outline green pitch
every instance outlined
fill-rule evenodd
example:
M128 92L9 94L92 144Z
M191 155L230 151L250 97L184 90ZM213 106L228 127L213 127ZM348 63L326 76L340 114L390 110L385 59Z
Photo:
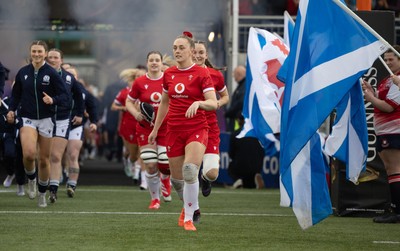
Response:
M37 199L31 200L26 197L16 197L14 184L10 189L0 188L0 250L97 250L215 250L335 250L400 250L400 224L374 224L370 218L330 217L322 222L304 231L299 226L291 209L279 207L279 190L257 190L214 188L209 198L199 196L202 216L196 232L186 232L176 224L182 205L173 192L173 202L163 203L158 211L151 211L147 209L150 201L148 191L141 191L136 187L92 186L78 187L74 199L68 198L63 187L60 189L57 202L43 209L37 207Z

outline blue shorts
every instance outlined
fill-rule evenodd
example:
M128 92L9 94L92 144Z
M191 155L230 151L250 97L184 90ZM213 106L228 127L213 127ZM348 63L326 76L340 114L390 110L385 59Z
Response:
M386 134L388 135L383 135L377 136L376 147L377 151L380 152L383 150L388 149L400 149L400 134Z

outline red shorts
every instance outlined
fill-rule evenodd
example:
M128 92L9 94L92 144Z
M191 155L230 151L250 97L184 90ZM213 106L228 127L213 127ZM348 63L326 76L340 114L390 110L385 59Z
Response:
M220 136L220 130L217 123L216 123L212 125L211 124L208 134L208 142L207 147L205 153L214 154L219 154Z
M168 131L167 134L167 154L169 158L181 156L185 155L185 146L192 142L198 142L204 145L205 146L207 146L208 140L208 129L204 129L188 131L179 132L175 131Z
M132 120L122 120L121 123L119 130L119 135L124 139L130 143L133 144L137 144L138 142L136 135L136 126L137 122Z
M144 146L149 144L148 141L148 137L150 134L152 130L152 128L141 126L138 122L136 129L136 135L137 141L139 146ZM158 132L156 140L156 145L165 146L166 144L166 128L163 127L162 126Z

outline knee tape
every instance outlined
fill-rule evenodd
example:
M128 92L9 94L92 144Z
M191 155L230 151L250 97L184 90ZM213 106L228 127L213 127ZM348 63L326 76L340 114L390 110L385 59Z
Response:
M207 172L211 170L212 169L219 169L220 162L220 158L218 154L205 154L203 158L203 167L202 172L203 176L206 176Z
M181 191L183 191L184 183L184 181L183 180L173 179L175 178L170 178L171 183L175 190L179 193Z
M75 174L79 174L80 170L79 168L73 167L69 167L68 170L69 175L70 174L75 173Z
M157 151L154 149L149 148L145 148L140 151L140 157L142 158L143 162L147 164L148 163L157 163L158 158L157 157Z
M169 164L168 157L166 151L166 147L164 146L158 146L158 162L159 164L163 164L167 165Z
M183 166L183 175L184 181L190 184L192 184L198 181L198 166L192 163L185 163Z

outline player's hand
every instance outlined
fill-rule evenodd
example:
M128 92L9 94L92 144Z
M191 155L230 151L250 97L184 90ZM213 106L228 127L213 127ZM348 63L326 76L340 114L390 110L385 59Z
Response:
M72 122L73 125L80 125L81 124L83 119L81 118L83 117L75 116L74 117L71 122Z
M155 144L155 141L157 137L157 134L158 132L154 130L152 130L152 131L148 137L148 143L151 144Z
M198 101L194 101L196 102L193 102L191 106L187 109L185 116L187 118L193 118L197 113L197 111L200 107L200 102Z
M97 131L97 125L95 123L91 123L89 126L90 132L92 132L92 133Z
M9 111L6 116L7 120L8 123L13 124L14 124L15 120L15 115L14 111Z
M394 84L400 87L400 77L396 75L392 75L391 78Z
M46 104L51 105L53 104L53 100L47 93L43 92L44 97L43 98L43 102Z

